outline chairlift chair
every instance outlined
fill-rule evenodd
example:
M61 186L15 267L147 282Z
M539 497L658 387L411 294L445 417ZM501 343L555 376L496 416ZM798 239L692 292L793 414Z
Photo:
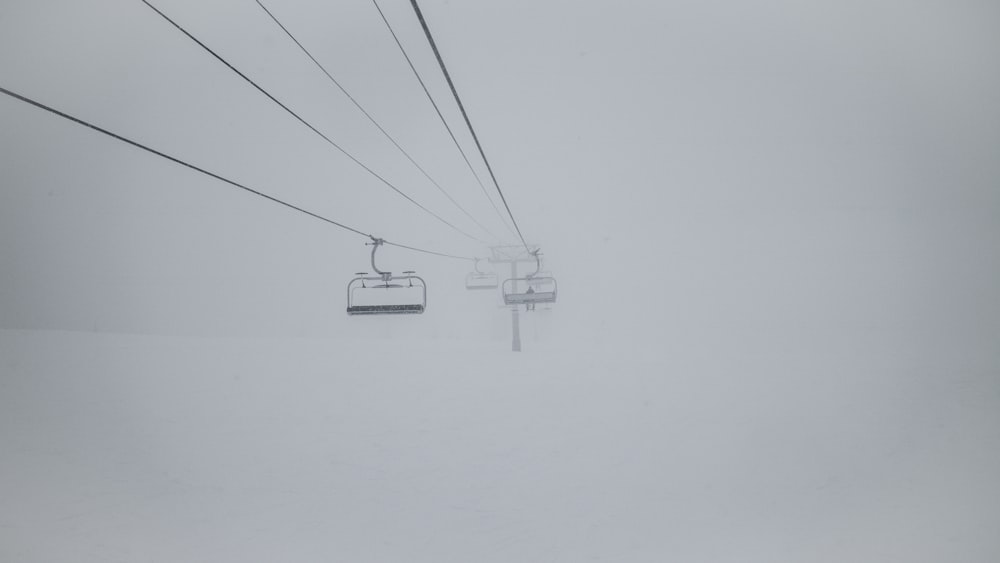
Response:
M479 270L479 261L478 257L475 261L475 271L467 274L465 282L466 289L471 290L486 290L498 288L498 277L496 273L492 272L483 272Z
M375 263L375 253L385 240L373 238L374 243L365 243L373 246L371 257L372 268L376 275L370 275L366 272L357 272L355 277L349 282L347 290L348 297L347 314L354 315L423 314L426 308L426 285L423 279L415 275L415 271L407 270L400 276L379 269Z
M524 305L527 311L535 310L535 305L556 302L557 294L557 283L554 277L539 275L540 261L537 249L532 253L536 259L536 268L535 272L524 277L507 279L502 283L502 292L505 305L512 306ZM523 283L528 288L524 291L516 291L518 282Z

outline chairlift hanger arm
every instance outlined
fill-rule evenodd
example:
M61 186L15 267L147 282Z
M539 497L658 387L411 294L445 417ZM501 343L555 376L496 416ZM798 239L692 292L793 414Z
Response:
M526 278L531 278L537 275L541 268L541 264L539 255L540 253L540 248L536 248L531 254L535 259L536 265L536 270L532 273L527 275Z
M382 277L383 280L387 282L392 279L392 273L387 271L383 271L378 268L375 261L375 254L379 247L383 245L385 241L381 238L371 237L373 242L364 244L372 246L371 261L372 268L375 273Z

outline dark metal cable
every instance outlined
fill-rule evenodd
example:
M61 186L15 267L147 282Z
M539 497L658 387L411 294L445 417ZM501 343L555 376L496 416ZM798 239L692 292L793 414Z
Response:
M412 6L428 40L443 73L479 152L483 160L521 241L525 248L529 248L513 215L480 142L448 71L416 0L410 0Z
M189 38L268 98L354 162L395 192L457 232L473 240L482 241L464 231L427 208L402 191L386 179L367 166L304 119L268 92L173 20L154 6L147 0L140 0L146 5Z
M263 10L299 48L353 104L421 173L430 182L453 204L481 229L494 239L499 238L483 225L460 204L409 154L357 100L353 95L349 93L339 81L334 78L331 74L264 4L259 0L254 0Z
M507 230L516 236L517 234L508 224L503 215L499 210L465 152L426 85L384 13L376 0L372 0L386 26L396 43L409 66L445 128L464 161L480 187L483 193Z
M310 211L272 196L170 155L81 119L19 94L0 86L0 92L8 96L55 115L98 132L122 142L227 184L327 223L361 236L373 239L372 235L355 228ZM465 260L475 260L471 258L437 252L385 241L385 243L418 252L444 257Z
M427 250L401 244L392 242L387 240L382 241L385 245L389 245L412 251L448 258L469 261L474 261L477 259L449 254L435 251Z

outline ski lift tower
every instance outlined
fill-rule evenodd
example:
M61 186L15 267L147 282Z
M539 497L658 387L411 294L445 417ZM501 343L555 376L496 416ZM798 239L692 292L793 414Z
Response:
M512 291L517 291L518 279L517 267L518 263L524 263L537 264L535 254L539 249L537 245L512 245L491 247L492 255L488 261L492 264L509 264L511 269ZM512 351L517 352L521 351L519 316L518 306L511 306L512 324Z

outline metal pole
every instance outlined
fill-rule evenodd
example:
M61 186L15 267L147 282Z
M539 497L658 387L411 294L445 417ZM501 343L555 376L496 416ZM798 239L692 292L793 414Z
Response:
M521 346L519 320L519 311L516 305L511 308L512 318L512 351L517 352L521 352ZM516 294L518 290L518 284L516 280L517 276L517 262L516 259L511 261L511 279L516 281L511 281L511 291Z

